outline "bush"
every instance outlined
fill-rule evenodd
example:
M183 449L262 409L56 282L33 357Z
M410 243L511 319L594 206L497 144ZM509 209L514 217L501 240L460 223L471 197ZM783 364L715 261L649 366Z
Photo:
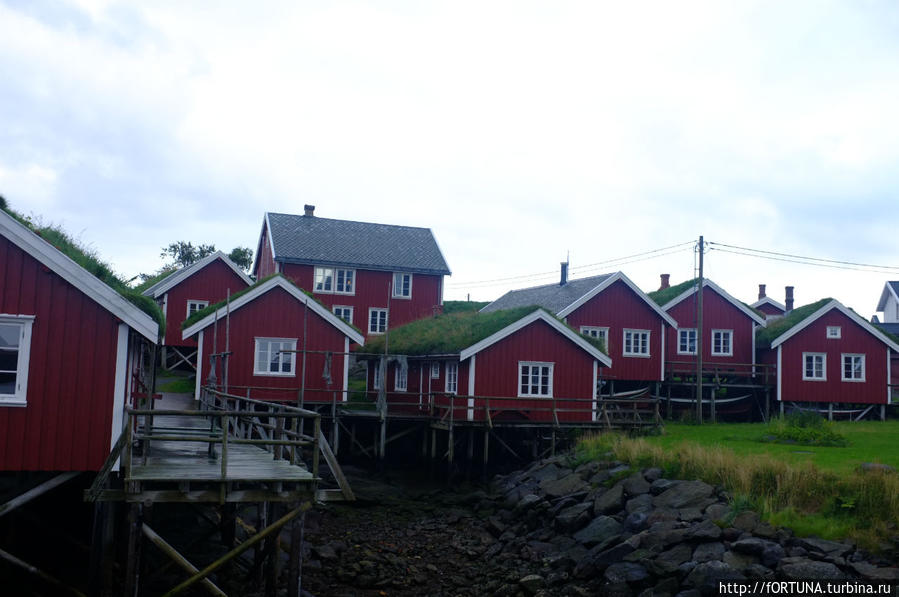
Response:
M836 430L833 424L816 413L800 411L772 420L761 440L782 443L792 443L804 445L844 447L849 444L848 440Z

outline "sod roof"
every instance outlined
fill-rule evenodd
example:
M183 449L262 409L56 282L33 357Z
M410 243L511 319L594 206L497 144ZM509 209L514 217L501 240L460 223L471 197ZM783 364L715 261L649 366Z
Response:
M419 320L390 330L387 335L389 353L416 356L447 354L456 354L505 328L538 309L546 310L536 306L527 306L510 309L488 312L464 311L440 315L436 317ZM360 349L360 353L384 353L385 336L376 336L368 339L365 345ZM565 324L570 329L605 354L605 348L600 340L579 334Z
M694 287L697 283L697 279L693 279L682 282L676 285L670 286L668 288L647 293L647 296L659 305L664 306L672 300Z
M769 321L765 328L760 328L756 333L757 346L760 348L769 348L772 342L791 329L802 322L832 300L831 298L825 298L810 304L802 306L793 310L785 317L776 319Z

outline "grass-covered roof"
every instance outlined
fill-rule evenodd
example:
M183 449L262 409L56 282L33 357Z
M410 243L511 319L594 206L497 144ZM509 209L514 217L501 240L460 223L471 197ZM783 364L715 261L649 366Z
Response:
M458 353L508 326L540 308L535 305L483 313L472 311L458 311L412 322L391 330L387 333L389 344L388 349L390 353L417 356ZM360 353L384 353L385 336L370 337L365 345L360 349ZM603 352L606 352L602 342L594 338L581 336L591 344Z
M164 269L156 274L149 277L135 287L135 291L142 293L152 286L170 276L179 270L179 268L173 266Z
M670 286L666 289L658 290L649 293L646 295L660 306L663 306L678 296L696 286L697 282L697 279L693 279L682 282L676 285Z
M769 320L766 327L760 329L756 332L757 346L760 348L768 348L774 340L794 327L799 324L832 300L831 298L825 298L813 303L802 306L791 311L787 316L773 320Z
M447 314L466 311L478 311L490 303L487 301L444 301L443 308L443 313Z
M115 291L128 301L147 314L157 322L160 334L164 334L165 326L165 318L162 311L153 299L142 295L139 291L130 287L114 273L110 266L101 260L95 251L81 245L59 226L41 224L12 210L5 201L0 198L0 208L5 212L53 246L99 280Z

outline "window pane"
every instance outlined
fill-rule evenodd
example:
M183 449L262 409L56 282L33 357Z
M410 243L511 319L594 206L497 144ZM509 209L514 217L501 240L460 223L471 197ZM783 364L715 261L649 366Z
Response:
M0 349L0 371L11 371L15 373L17 371L18 363L18 350Z
M22 327L17 325L4 324L0 324L0 348L17 348L19 345L19 340L21 333Z
M15 394L16 384L16 372L0 372L0 394L11 395Z

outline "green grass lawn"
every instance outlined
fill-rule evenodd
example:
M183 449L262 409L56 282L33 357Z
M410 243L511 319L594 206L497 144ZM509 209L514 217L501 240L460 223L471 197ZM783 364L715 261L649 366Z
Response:
M766 433L766 423L729 424L725 423L696 425L677 423L666 423L663 435L644 438L649 444L670 448L683 443L694 443L704 446L724 446L739 454L767 454L791 464L813 463L820 469L843 473L851 472L864 462L877 462L889 465L899 470L899 420L887 421L835 422L834 429L850 441L847 447L828 447L770 443L759 441Z

